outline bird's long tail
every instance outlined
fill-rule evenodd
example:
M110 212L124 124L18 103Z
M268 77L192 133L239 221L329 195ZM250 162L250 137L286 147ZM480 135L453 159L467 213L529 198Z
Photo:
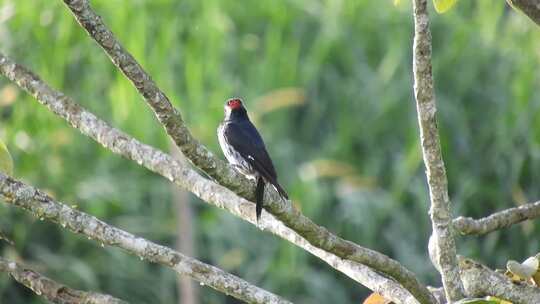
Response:
M276 190L280 195L283 198L287 200L288 200L288 196L284 189L283 188L278 182L274 180L272 183L272 184Z
M262 177L258 177L257 179L257 183L255 191L256 207L256 213L257 221L259 220L262 212L263 205L264 193L265 183L263 178Z

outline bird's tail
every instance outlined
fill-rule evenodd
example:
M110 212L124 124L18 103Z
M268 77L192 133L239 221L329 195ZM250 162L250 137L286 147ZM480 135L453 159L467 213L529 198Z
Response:
M271 183L276 190L280 195L283 198L287 200L288 200L288 196L286 192L283 188L277 181L278 180L273 180Z
M255 192L256 206L256 213L257 221L259 220L262 212L263 205L264 193L265 183L263 178L262 177L258 177L257 179L257 183Z

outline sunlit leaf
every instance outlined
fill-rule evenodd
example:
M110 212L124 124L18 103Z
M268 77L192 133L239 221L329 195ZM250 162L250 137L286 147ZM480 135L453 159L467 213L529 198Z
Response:
M368 297L364 300L363 304L391 304L394 303L385 298L381 295L378 293L374 292Z
M533 275L538 271L539 263L538 258L534 257L530 257L520 264L521 263L511 260L507 261L507 269L513 274L526 281L532 278Z
M287 88L282 88L274 90L261 97L257 101L257 111L259 115L280 109L294 106L298 106L304 104L306 100L305 92L302 88L291 87Z
M537 271L532 277L532 279L534 283L537 287L540 287L540 271Z
M440 14L444 13L454 6L457 1L458 0L433 0L434 6L436 11Z
M0 140L0 171L1 171L9 175L13 174L13 161L11 156L5 144Z
M13 85L7 85L0 89L0 107L3 106L8 106L14 103L16 100L18 96L18 89Z
M456 304L498 304L502 303L497 301L484 298L466 298L468 299L463 299L455 303Z
M498 304L513 304L512 302L501 299L496 297L490 296L486 297L487 300L493 301Z

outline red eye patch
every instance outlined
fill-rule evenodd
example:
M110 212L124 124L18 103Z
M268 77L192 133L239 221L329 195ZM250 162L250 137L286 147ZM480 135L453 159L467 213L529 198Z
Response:
M231 108L231 109L235 109L240 107L242 106L242 102L241 99L235 98L234 98L227 101L227 106Z

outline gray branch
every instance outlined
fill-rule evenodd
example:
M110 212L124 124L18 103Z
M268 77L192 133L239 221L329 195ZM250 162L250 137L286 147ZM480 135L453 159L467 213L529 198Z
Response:
M463 285L460 280L456 254L456 247L452 231L452 225L446 173L441 151L436 119L436 109L431 60L431 37L427 7L427 0L414 0L414 26L415 30L413 52L414 88L417 109L421 143L431 201L430 214L433 232L430 241L430 254L436 267L440 272L447 299L451 303L464 297Z
M115 246L143 259L169 267L179 274L189 276L203 284L248 303L261 303L286 304L290 302L245 281L216 267L204 263L175 251L167 247L156 244L112 226L94 217L69 207L65 204L56 201L43 192L1 173L0 174L0 194L6 202L30 212L37 218L50 220L76 233L82 234L104 245Z
M169 179L181 187L195 194L204 201L223 209L227 210L238 217L255 224L254 204L238 196L230 190L206 179L193 170L161 151L140 142L126 134L110 126L63 94L52 89L36 75L24 67L14 62L0 53L0 72L30 94L54 113L68 121L72 126L113 152L134 161L152 171ZM293 243L325 261L331 266L371 289L380 293L397 303L416 303L408 301L409 297L395 281L385 278L369 268L352 261L348 261L331 252L314 246L298 233L288 228L282 223L263 213L263 217L260 223L267 230Z
M540 217L540 201L527 204L517 207L504 210L480 219L475 219L468 217L459 217L453 220L453 226L455 230L464 235L477 235L486 234L493 231L508 227L526 220L534 219Z
M507 1L512 7L516 8L522 12L526 15L534 22L538 25L540 25L540 0L507 0Z
M54 303L87 304L127 304L127 302L108 295L92 292L81 291L73 289L48 278L37 272L27 268L17 263L0 258L0 271L8 273L18 282L30 289L36 294Z
M473 297L494 296L511 302L515 304L523 304L540 303L540 288L526 285L515 284L502 274L493 271L481 264L470 259L460 258L459 264L460 266L460 272L464 285L466 291L469 296Z
M253 202L254 184L239 174L224 162L216 157L193 137L184 123L179 112L172 105L166 96L137 62L122 46L90 6L87 0L63 0L72 12L79 23L87 32L104 50L115 64L134 85L154 112L157 118L165 128L168 134L191 162L221 184L234 191L239 195ZM400 283L414 295L422 303L433 303L434 299L427 289L419 283L415 275L396 261L377 252L362 247L352 242L337 237L304 216L288 201L282 200L277 193L269 187L265 195L265 204L268 211L290 228L298 233L309 242L317 247L341 257L369 266L393 278Z
M461 278L464 284L465 291L469 297L477 297L494 296L511 302L515 304L519 303L523 304L540 303L540 288L522 284L517 284L510 281L506 276L491 270L487 267L473 260L464 257L458 256L459 261L460 273ZM444 297L444 288L434 288L428 287L438 300L440 304L448 303Z

